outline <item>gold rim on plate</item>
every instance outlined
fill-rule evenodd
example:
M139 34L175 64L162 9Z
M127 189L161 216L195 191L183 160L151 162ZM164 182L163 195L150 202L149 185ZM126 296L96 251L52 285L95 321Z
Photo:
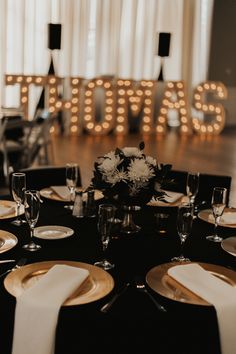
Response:
M13 218L17 216L17 212L16 203L14 201L4 200L0 200L0 205L5 206L3 207L9 208L9 213L5 215L1 216L0 215L0 220L2 219L6 219ZM19 215L25 214L24 213L24 207L25 206L21 205Z
M234 256L236 256L236 237L230 237L226 239L225 239L221 242L221 246L223 250L230 254Z
M111 292L114 286L114 282L113 278L109 273L102 269L93 265L81 262L69 261L43 261L45 262L34 263L24 266L8 274L4 281L4 285L7 291L12 295L16 297L20 296L24 291L25 289L29 288L39 280L42 275L47 273L50 268L57 264L63 264L80 268L86 269L89 271L90 275L80 287L64 302L63 306L70 306L89 303L102 298Z
M50 240L63 239L71 236L74 234L74 230L68 227L56 225L46 225L44 226L40 226L35 228L34 231L34 236L41 239Z
M61 197L54 191L49 187L48 188L44 188L40 190L40 195L45 198L48 199L56 201L67 202L69 201L69 198L63 198ZM98 190L95 190L94 199L97 200L101 199L104 197L102 192ZM77 191L82 191L82 188L77 188ZM83 198L86 199L86 194L85 192Z
M198 213L198 217L202 220L212 224L214 224L214 220L212 210L210 209L207 209L203 210ZM219 223L220 226L225 227L232 228L236 228L236 223L232 224L228 224L221 221ZM227 213L234 213L236 214L236 208L225 208L223 215ZM234 216L236 217L236 215Z
M0 249L0 253L3 253L9 250L15 246L18 242L18 240L16 236L15 235L4 230L0 230L0 238L2 246L1 244Z
M190 304L210 306L212 305L189 290L171 277L167 273L168 269L182 263L176 262L171 262L156 266L149 271L146 276L146 281L150 288L159 294L169 299L179 302ZM208 271L213 275L233 286L236 287L236 272L222 266L212 264L204 263L199 262L198 264Z

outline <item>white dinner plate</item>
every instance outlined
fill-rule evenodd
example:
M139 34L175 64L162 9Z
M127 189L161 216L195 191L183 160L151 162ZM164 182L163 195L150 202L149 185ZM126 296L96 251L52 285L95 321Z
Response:
M48 225L44 226L36 227L34 231L34 236L38 238L43 239L50 240L61 239L69 237L74 234L74 230L70 228L62 226L52 225Z
M234 256L236 256L236 236L234 237L230 237L226 239L225 239L221 242L221 246L223 250L230 254Z

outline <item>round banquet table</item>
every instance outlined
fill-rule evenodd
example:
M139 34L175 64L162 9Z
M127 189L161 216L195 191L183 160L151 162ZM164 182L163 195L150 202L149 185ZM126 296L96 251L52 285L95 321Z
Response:
M157 310L148 296L135 288L134 279L138 275L144 278L148 271L159 264L170 262L171 258L179 254L180 244L176 229L176 207L155 207L145 206L134 215L137 224L141 225L141 232L130 236L125 235L110 242L108 256L115 264L115 268L109 272L115 280L115 286L111 293L96 301L86 304L74 306L62 307L59 314L56 336L56 343L55 354L129 353L190 354L220 354L218 330L215 311L212 306L205 306L188 304L168 299L149 289L152 295L167 308L167 312L163 313ZM27 257L27 264L50 260L66 260L91 263L101 259L102 251L96 224L97 218L76 218L72 216L71 212L64 208L64 203L45 199L41 207L39 219L36 226L53 225L67 226L74 230L74 236L58 240L51 240L35 239L43 248L38 252L28 252L22 249L22 245L29 241L29 230L27 224L18 227L11 224L9 219L0 220L0 229L10 232L17 236L18 242L16 246L2 255L1 259L18 259L22 257ZM193 222L192 234L186 241L184 252L191 260L236 268L235 258L223 250L219 243L210 242L205 239L206 235L212 232L213 225L197 218ZM3 282L4 278L0 278L0 311L1 325L0 330L2 354L11 354L11 349L14 321L15 297L9 294L4 287ZM163 211L170 214L167 232L164 236L156 232L154 214L158 211ZM102 313L100 309L126 281L131 284L107 313ZM236 234L236 229L219 227L220 234L225 238ZM9 268L12 264L0 264L0 273Z

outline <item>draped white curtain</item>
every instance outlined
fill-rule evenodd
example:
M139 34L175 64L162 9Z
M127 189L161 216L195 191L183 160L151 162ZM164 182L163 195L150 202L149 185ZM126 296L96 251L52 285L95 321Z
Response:
M176 80L183 79L183 55L193 59L188 64L192 69L190 81L196 84L206 78L208 62L209 35L211 28L211 17L213 0L194 0L194 11L191 15L194 19L194 31L190 34L192 41L192 47L187 47L183 41L183 31L189 30L184 27L184 16L186 4L190 0L0 0L0 37L1 41L0 76L0 105L7 107L19 107L19 88L4 85L4 74L20 74L47 75L50 63L50 51L47 47L48 35L48 23L62 23L61 50L53 50L53 57L56 74L61 77L76 76L91 78L101 75L113 75L117 77L136 79L157 79L160 68L160 59L157 55L158 41L158 32L171 32L170 56L164 61L164 80ZM30 90L30 115L33 115L40 93L40 88L32 86Z

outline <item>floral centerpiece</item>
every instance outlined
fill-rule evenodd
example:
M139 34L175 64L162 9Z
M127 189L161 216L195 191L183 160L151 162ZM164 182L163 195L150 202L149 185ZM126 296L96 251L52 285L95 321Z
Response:
M146 156L144 153L145 143L140 143L138 148L134 147L125 147L121 149L118 148L114 151L109 152L103 156L98 158L94 165L94 175L92 179L92 187L101 190L106 198L116 200L120 203L127 205L140 205L145 204L153 198L162 199L165 193L161 189L162 185L165 181L166 176L171 168L171 165L165 165L157 163L156 159L150 156Z

